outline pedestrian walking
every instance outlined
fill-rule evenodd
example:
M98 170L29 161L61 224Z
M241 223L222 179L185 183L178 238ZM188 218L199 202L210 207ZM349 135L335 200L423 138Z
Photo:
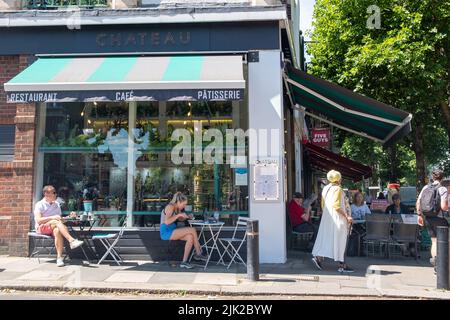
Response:
M432 181L428 185L424 186L418 197L416 205L417 214L419 215L419 225L425 225L432 241L430 262L435 268L436 264L436 235L438 226L449 226L448 221L443 217L443 212L448 210L448 193L447 188L441 185L444 174L442 170L436 167L432 172Z
M344 258L351 224L353 222L351 215L346 212L345 194L341 186L341 175L338 171L332 170L326 175L329 183L322 191L322 217L315 243L312 252L313 256L312 261L319 270L323 270L322 263L324 258L329 258L339 263L338 272L343 273L354 272L345 262Z

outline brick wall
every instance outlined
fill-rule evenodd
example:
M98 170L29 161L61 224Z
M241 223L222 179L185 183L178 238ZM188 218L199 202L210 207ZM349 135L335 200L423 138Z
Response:
M3 84L9 80L22 70L28 66L28 56L0 56L0 124L16 124L14 160L10 162L0 162L0 254L5 253L16 256L26 256L28 252L28 239L27 234L29 230L30 220L29 215L32 209L33 175L34 142L35 138L35 104L7 104Z

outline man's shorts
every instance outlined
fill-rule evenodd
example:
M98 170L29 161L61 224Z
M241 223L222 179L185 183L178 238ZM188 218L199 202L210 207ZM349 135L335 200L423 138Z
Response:
M437 217L439 216L433 217L425 216L425 224L430 237L435 238L437 235L437 227L440 226L449 226L448 222L445 218Z
M36 231L41 234L51 236L53 235L53 229L52 231L51 225L47 224L43 224L39 225Z

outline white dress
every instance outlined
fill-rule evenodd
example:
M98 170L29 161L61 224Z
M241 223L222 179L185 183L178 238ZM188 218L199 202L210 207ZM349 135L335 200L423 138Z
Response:
M335 261L344 262L344 258L348 233L348 224L346 219L333 208L338 204L345 212L345 197L341 187L334 184L329 184L323 189L322 196L322 204L323 212L316 240L312 252L313 256L326 257L333 259Z

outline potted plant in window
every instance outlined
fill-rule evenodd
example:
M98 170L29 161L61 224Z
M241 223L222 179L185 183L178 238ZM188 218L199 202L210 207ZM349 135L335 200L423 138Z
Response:
M96 188L94 187L86 187L83 191L83 205L84 211L88 212L92 212L93 210L93 203L97 196Z

